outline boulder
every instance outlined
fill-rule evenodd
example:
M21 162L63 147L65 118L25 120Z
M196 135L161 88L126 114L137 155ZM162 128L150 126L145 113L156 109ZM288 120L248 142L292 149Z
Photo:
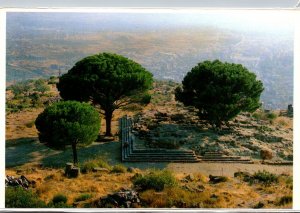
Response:
M96 204L96 206L101 208L114 207L119 207L130 208L140 203L140 199L137 192L134 190L128 190L124 189L120 191L113 194L110 194L104 197L100 198L100 199Z

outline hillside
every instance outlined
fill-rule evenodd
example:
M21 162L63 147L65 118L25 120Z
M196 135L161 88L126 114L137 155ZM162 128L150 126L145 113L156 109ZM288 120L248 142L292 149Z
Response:
M151 103L145 107L138 105L127 106L126 109L116 111L112 122L113 141L108 142L100 139L87 147L83 147L78 149L80 165L83 168L90 168L100 165L108 169L103 172L88 172L75 179L71 179L64 176L64 164L72 159L70 149L59 151L52 150L39 143L34 123L37 116L49 102L48 100L57 100L58 93L54 84L50 84L50 90L40 95L41 100L39 105L32 105L32 100L27 100L27 105L19 110L7 111L6 120L6 175L17 177L24 174L28 179L35 181L35 186L31 189L41 199L48 204L56 194L62 194L68 197L67 204L76 207L98 207L99 198L121 190L134 188L134 175L139 174L146 176L151 172L150 168L167 169L173 172L175 178L179 185L157 192L149 190L138 192L142 203L135 207L176 207L205 208L291 208L292 184L292 166L288 165L277 166L272 164L293 160L293 143L293 119L287 116L285 111L276 111L270 112L258 111L253 114L242 114L229 123L231 127L217 132L208 125L198 120L194 108L187 108L174 101L173 89L179 84L170 81L155 81L153 90ZM170 163L150 162L128 163L121 162L121 146L118 140L118 118L128 115L139 120L137 127L139 134L150 135L151 140L141 140L143 146L149 147L158 146L169 141L178 143L180 147L191 149L200 155L205 151L223 151L226 155L247 156L253 160L255 164L225 163ZM12 92L8 89L7 107L12 101L16 110L19 105L24 105L24 96L14 97ZM259 153L261 149L272 151L273 158L267 162L271 165L262 164ZM246 171L254 176L253 182L247 182L246 179L236 177L235 172ZM210 181L209 175L226 176L225 182L215 184ZM276 176L276 181L267 184L256 179L262 177L272 178ZM102 120L101 135L105 131L104 120ZM183 200L179 201L176 195L181 196ZM29 85L35 85L33 80ZM79 197L85 197L81 202ZM56 80L52 78L48 83ZM153 193L157 195L153 198Z

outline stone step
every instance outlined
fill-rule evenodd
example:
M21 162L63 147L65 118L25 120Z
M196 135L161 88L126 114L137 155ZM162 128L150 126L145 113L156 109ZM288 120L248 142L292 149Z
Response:
M233 160L237 159L241 159L241 157L239 156L202 156L201 159L233 159Z
M222 152L205 152L205 154L225 154Z
M151 158L147 159L143 158L130 158L123 160L126 162L180 162L193 163L200 162L200 160L198 159L172 159L164 158L166 159L158 158Z
M237 160L233 161L206 161L202 160L201 162L212 163L227 163L225 164L230 163L234 163L249 164L254 164L254 162L250 160L246 161Z
M212 159L198 158L201 159L203 161L218 161L222 162L223 161L252 161L249 159L230 159L222 158L216 159Z
M193 154L195 153L191 150L176 150L160 149L134 149L132 150L136 153L145 153L143 152L152 153L162 153L160 154L174 153L183 154L181 153L188 154Z
M133 158L150 158L165 159L165 158L172 159L198 159L197 157L193 156L164 156L156 155L158 156L146 155L133 155L135 154L131 155L133 154L125 156L128 158L128 157Z

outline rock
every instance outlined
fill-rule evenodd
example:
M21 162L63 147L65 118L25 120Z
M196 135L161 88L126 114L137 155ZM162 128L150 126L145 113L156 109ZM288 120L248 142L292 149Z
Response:
M208 181L214 184L222 182L225 182L229 179L227 177L223 176L217 176L209 175L209 179L211 179Z
M181 180L181 182L186 183L188 183L190 181L185 178Z
M187 179L189 181L194 181L195 179L194 175L193 174L190 174L184 178Z
M30 187L28 186L32 186L34 185L35 187L35 181L29 181L25 176L21 175L20 178L16 178L13 176L9 176L7 175L5 179L5 185L6 187L11 186L19 186L25 189L27 189Z
M70 171L68 175L68 177L73 178L77 178L80 174L80 168L76 167L73 167Z
M198 185L197 188L199 191L199 192L203 192L205 189L206 188L202 185Z
M74 167L73 163L66 163L65 171L65 175L68 176L68 175L73 167Z
M131 173L135 171L136 170L132 167L128 167L127 169L128 170L126 171Z
M252 175L248 172L235 172L234 175L234 177L238 177L243 178L244 181L248 182L252 179Z
M94 172L107 173L109 173L109 170L106 168L98 167L96 167L91 170Z
M103 208L108 207L121 207L130 208L140 203L140 199L137 192L134 190L122 190L120 191L102 198L96 203L97 207Z

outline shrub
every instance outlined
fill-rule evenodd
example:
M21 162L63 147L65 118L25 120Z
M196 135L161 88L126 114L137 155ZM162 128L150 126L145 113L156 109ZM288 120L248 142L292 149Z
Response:
M264 203L260 202L258 203L253 207L254 209L263 208L265 206Z
M281 197L278 203L278 205L285 205L291 203L293 201L293 197L291 195L287 195L282 197Z
M128 169L124 166L120 164L116 165L113 167L111 172L116 173L125 173L127 170Z
M142 96L144 97L141 98L141 102L140 103L144 105L146 105L150 103L151 99L151 95L150 94L146 94Z
M269 120L273 120L278 117L277 116L275 113L269 112L271 113L267 113L266 116Z
M159 171L154 171L156 170L152 171L148 174L144 176L137 176L133 179L133 183L136 187L137 186L141 187L142 190L153 189L157 191L161 191L166 187L170 187L175 186L177 185L177 181L174 176L170 171L165 170Z
M61 194L58 194L54 196L52 200L53 204L64 203L68 202L67 201L67 197L65 195Z
M273 155L271 151L267 150L261 150L260 153L260 155L264 162L264 160L269 160L273 158Z
M83 173L87 173L92 171L93 169L93 168L97 167L104 168L111 170L111 166L107 163L107 161L101 158L97 158L99 159L95 159L89 160L83 163L82 167L81 165L81 170Z
M75 198L75 200L76 202L83 201L90 199L92 196L91 194L81 194L79 197Z
M5 207L8 208L43 208L47 207L44 201L41 200L37 197L38 196L29 190L27 191L20 187L6 187L5 190Z
M82 166L81 169L82 173L87 173L92 171L93 169L94 168L99 166L95 163L97 162L91 161L87 161L89 162L85 162Z
M275 182L278 182L278 177L274 174L271 173L264 170L263 171L259 171L254 174L253 177L254 179L259 181L260 182L265 184L268 185Z

